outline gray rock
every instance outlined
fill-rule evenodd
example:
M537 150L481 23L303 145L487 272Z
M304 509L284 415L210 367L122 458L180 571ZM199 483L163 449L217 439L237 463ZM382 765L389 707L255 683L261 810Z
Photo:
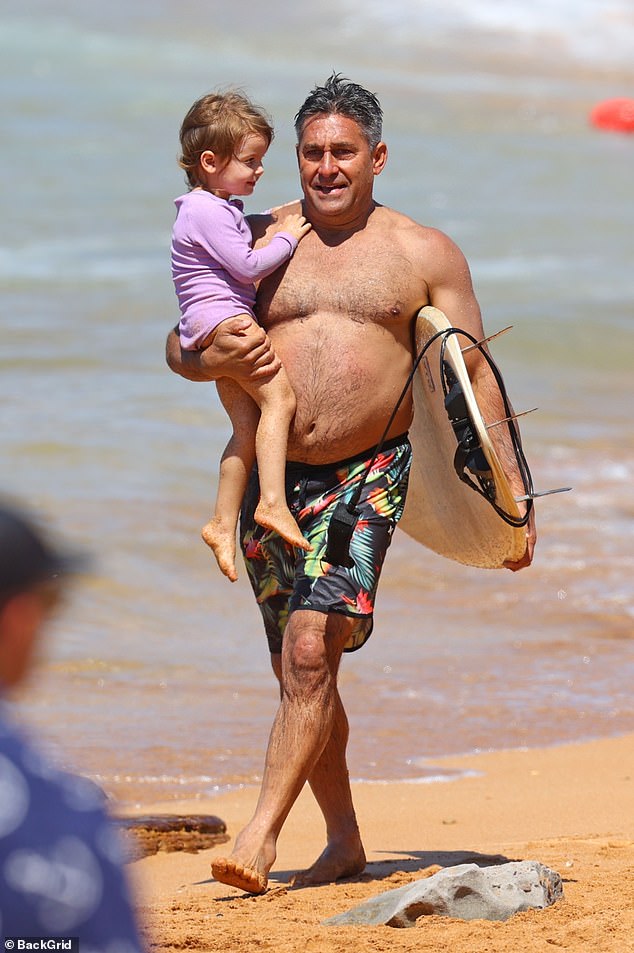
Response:
M332 926L351 925L385 925L397 927L413 927L419 917L427 915L445 916L467 920L479 919L505 920L518 912L529 909L542 909L552 904L563 896L563 889L560 875L536 861L523 861L482 868L474 864L466 864L441 870L432 876L384 893L365 902L340 915L325 920L323 924Z

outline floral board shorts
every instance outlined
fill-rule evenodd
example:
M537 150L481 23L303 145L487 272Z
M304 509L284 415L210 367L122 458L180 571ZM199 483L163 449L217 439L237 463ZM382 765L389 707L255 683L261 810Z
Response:
M375 595L384 559L397 523L404 509L411 459L411 447L406 434L386 442L368 474L357 508L360 514L351 539L350 552L354 565L350 568L328 563L325 558L329 522L337 503L350 501L374 453L374 447L353 458L323 466L288 462L286 473L287 503L303 534L313 547L311 553L295 548L275 533L257 525L252 517L259 499L257 466L252 473L242 506L240 535L247 572L261 612L271 653L281 653L283 635L290 613L296 610L311 610L324 613L338 613L357 620L344 651L353 651L365 643L372 632Z

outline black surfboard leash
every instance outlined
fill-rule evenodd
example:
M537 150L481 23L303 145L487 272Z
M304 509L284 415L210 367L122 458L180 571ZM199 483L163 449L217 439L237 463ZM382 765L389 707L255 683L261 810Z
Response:
M459 444L454 457L454 467L459 479L486 499L501 518L511 527L520 528L527 524L533 505L533 480L522 448L519 430L514 423L512 410L500 371L488 352L469 333L459 329L452 328L447 330L441 344L440 363L442 372L441 377L446 409ZM503 402L505 417L527 499L527 507L524 516L517 517L506 512L496 501L496 489L486 457L473 427L462 389L444 355L448 337L452 334L461 334L476 346L487 362L494 376Z
M433 342L442 339L439 361L446 410L455 433L458 445L454 459L454 467L460 479L486 499L502 519L517 529L527 524L533 505L533 482L522 448L518 429L514 424L512 411L500 371L484 347L469 333L451 326L433 334L417 354L403 389L391 413L383 433L350 500L339 502L334 509L329 526L325 559L329 563L351 568L354 564L349 551L351 538L359 517L358 504L367 479L384 445L396 415L411 386L419 366ZM448 337L462 334L483 354L493 374L501 394L516 459L524 487L527 506L524 516L517 517L507 513L495 501L495 484L467 409L463 391L444 356ZM465 468L469 469L476 479L467 476Z

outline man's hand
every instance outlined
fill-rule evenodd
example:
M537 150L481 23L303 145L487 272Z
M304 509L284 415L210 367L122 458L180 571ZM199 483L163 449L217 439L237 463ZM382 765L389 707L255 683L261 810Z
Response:
M238 382L242 381L261 382L273 377L281 367L281 363L272 348L268 337L261 327L247 318L230 318L220 324L210 345L202 351L183 351L176 330L170 331L166 344L166 361L171 370L191 381L211 381L223 377L228 377Z

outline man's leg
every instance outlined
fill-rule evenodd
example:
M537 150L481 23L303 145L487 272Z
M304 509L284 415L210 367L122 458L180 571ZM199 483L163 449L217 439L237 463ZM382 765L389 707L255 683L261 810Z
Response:
M318 882L312 877L326 874L326 865L331 869L327 879L345 876L360 870L362 849L357 829L355 838L350 832L356 826L345 761L347 722L336 684L336 677L343 649L354 621L340 615L301 610L291 613L285 633L281 662L281 702L270 734L260 795L254 816L237 838L232 854L228 859L218 858L211 867L215 878L254 893L262 892L266 887L269 871L275 859L277 837L306 780L310 779L327 822L329 846L316 864L306 874L307 882ZM352 870L346 868L341 855L341 849L352 850Z
M348 720L337 690L337 709L332 732L324 750L308 779L312 791L325 819L327 832L327 846L313 866L293 877L293 885L300 886L331 882L346 877L351 877L363 871L367 862L353 804L346 758L346 751L349 733ZM275 653L271 658L272 667L282 688L282 671L281 656Z

